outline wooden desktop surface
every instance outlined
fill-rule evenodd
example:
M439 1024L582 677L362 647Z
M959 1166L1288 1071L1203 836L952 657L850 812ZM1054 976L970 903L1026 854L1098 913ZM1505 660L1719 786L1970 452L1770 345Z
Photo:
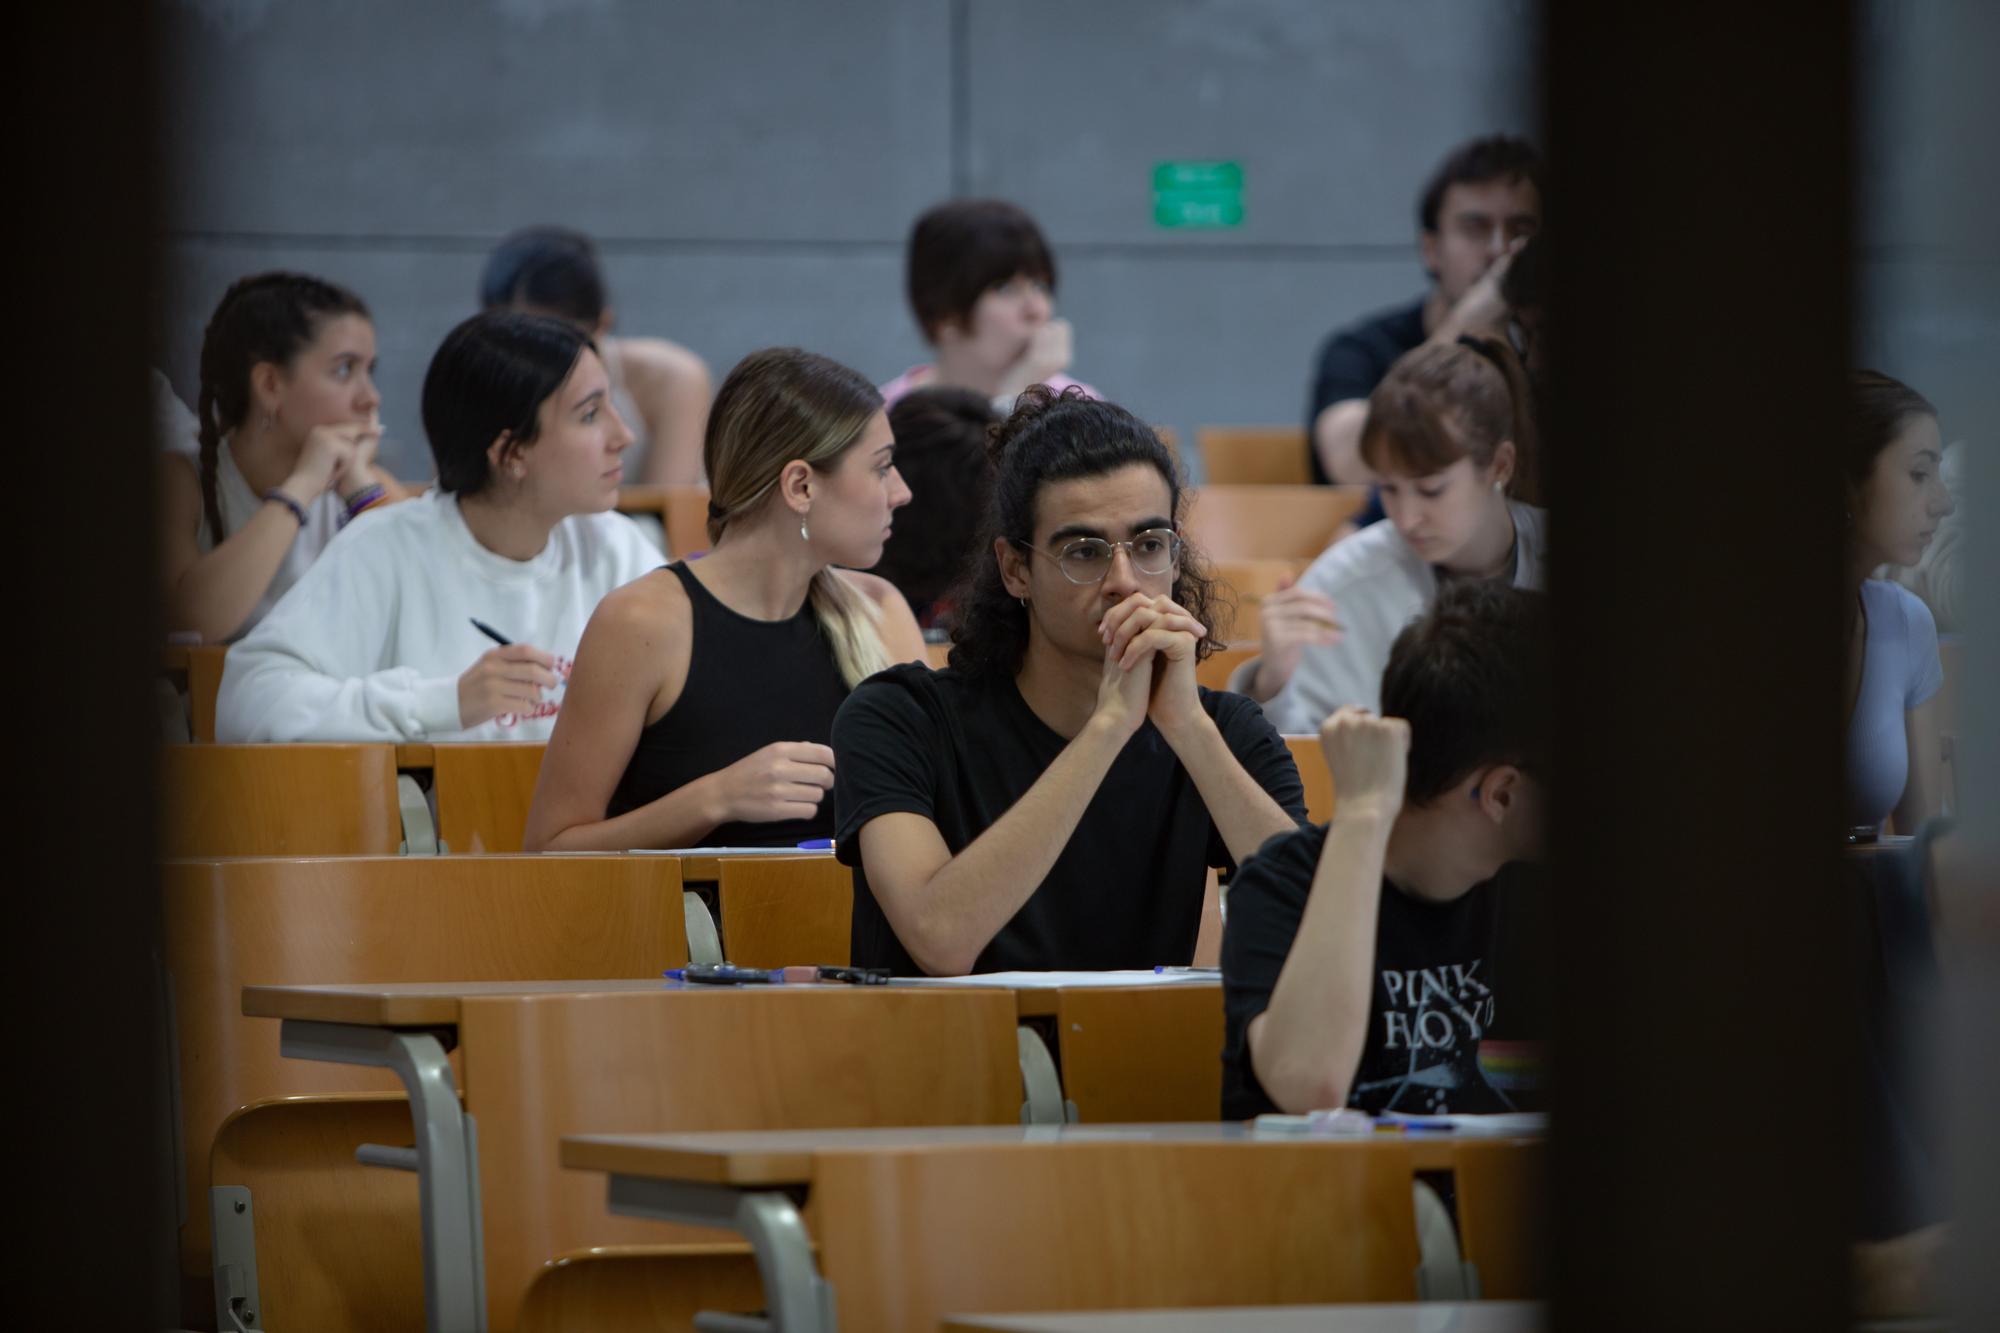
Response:
M1449 1135L1383 1133L1361 1136L1260 1135L1241 1123L1180 1123L1143 1125L1026 1125L634 1135L570 1135L563 1138L561 1160L566 1168L630 1176L758 1188L811 1184L817 1157L825 1154L918 1151L928 1148L1124 1142L1316 1146L1355 1151L1392 1151L1414 1155L1416 1170L1450 1169L1456 1141ZM1526 1143L1534 1140L1479 1138L1478 1142Z
M1382 1304L1280 1306L1031 1314L953 1315L944 1320L941 1333L1538 1333L1545 1325L1545 1307L1538 1302L1483 1301Z
M574 995L676 990L681 984L662 977L627 979L547 981L509 981L287 986L256 985L243 987L243 1012L246 1016L382 1027L456 1026L460 1021L462 1001L468 998L552 994Z

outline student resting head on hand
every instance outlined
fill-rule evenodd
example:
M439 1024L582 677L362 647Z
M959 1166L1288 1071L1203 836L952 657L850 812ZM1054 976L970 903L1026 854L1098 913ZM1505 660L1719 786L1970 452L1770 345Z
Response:
M1074 341L1070 323L1055 315L1056 264L1046 238L1029 214L1012 203L994 199L955 199L935 206L918 217L908 241L906 287L912 311L937 362L912 368L882 387L883 398L892 408L903 394L920 387L959 387L981 393L1002 414L1012 410L1017 395L1037 382L1057 391L1076 385L1093 398L1098 391L1067 376Z
M878 393L860 375L824 357L789 347L755 352L729 372L708 421L704 460L713 483L709 528L713 549L698 561L671 564L608 597L586 630L563 713L544 759L525 839L530 850L612 850L703 845L792 845L832 833L833 752L827 747L835 713L857 683L894 662L923 660L922 636L902 596L885 580L855 571L879 560L896 510L910 499Z
M1429 606L1445 583L1483 579L1537 590L1545 584L1545 512L1531 503L1537 491L1531 395L1518 359L1500 338L1467 338L1449 345L1424 345L1399 360L1372 393L1362 442L1388 519L1329 546L1294 584L1266 598L1259 608L1260 657L1236 669L1230 685L1259 700L1281 733L1310 734L1336 708L1348 704L1374 709L1391 644L1400 630Z
M1463 582L1449 588L1395 641L1381 689L1384 717L1347 705L1325 720L1319 735L1338 801L1332 821L1276 839L1245 864L1232 884L1222 955L1226 1016L1223 1117L1236 1120L1275 1110L1295 1113L1346 1106L1417 1113L1500 1111L1509 1105L1479 1071L1478 1045L1528 980L1495 971L1508 895L1496 877L1504 866L1542 856L1551 706L1544 608L1539 595L1491 582Z
M367 308L354 293L318 278L287 272L268 272L238 280L224 293L203 335L196 434L162 439L161 477L163 560L169 630L194 630L209 642L224 642L252 628L302 575L350 517L403 493L373 461L381 435L379 396L374 386L375 332Z
M853 962L942 975L1008 969L1128 968L1189 962L1201 921L1207 868L1231 866L1302 817L1303 792L1286 747L1250 701L1197 687L1194 664L1209 649L1210 583L1178 532L1186 497L1172 454L1150 428L1120 406L1032 386L994 439L995 470L980 554L957 604L949 670L899 667L862 684L842 707L833 728L839 858L855 867Z
M1922 600L1898 583L1869 577L1880 565L1916 566L1955 505L1941 476L1943 446L1935 408L1917 391L1877 371L1855 373L1850 388L1850 427L1842 455L1850 580L1856 591L1845 603L1849 825L1878 825L1893 812L1899 832L1913 833L1942 807L1940 737L1935 697L1944 682L1935 617Z
M602 596L653 566L658 555L628 520L613 512L631 434L610 404L608 377L589 339L563 320L509 313L472 316L449 333L431 362L423 387L423 420L439 476L435 490L419 499L368 513L349 526L265 620L228 654L218 702L217 739L243 741L537 740L548 736L583 625ZM474 621L511 642L499 646Z

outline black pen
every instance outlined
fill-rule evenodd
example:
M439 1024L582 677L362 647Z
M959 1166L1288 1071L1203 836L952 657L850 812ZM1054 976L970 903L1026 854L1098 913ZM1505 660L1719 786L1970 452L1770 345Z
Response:
M509 646L512 641L492 627L476 618L470 618L470 622L474 628L497 643L502 646Z

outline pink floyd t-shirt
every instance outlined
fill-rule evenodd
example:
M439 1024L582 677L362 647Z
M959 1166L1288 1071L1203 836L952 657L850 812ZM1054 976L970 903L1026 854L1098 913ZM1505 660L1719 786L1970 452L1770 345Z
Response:
M1509 1100L1489 1084L1478 1064L1478 1046L1495 1027L1505 995L1497 966L1502 875L1444 903L1420 899L1383 880L1377 916L1368 1029L1356 1074L1350 1086L1349 1105L1375 1114L1389 1109L1413 1114L1498 1112L1513 1109ZM1312 826L1273 838L1241 867L1229 890L1222 960L1226 1023L1222 1113L1224 1119L1243 1119L1279 1109L1258 1080L1250 1060L1246 1029L1265 1010L1296 936L1326 837L1326 826Z

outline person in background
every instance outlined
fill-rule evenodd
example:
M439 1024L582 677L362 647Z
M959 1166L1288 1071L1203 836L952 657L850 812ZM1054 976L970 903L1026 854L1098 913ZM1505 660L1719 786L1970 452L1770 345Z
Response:
M606 598L586 630L570 692L544 759L525 836L528 850L614 850L701 845L791 845L832 835L833 754L828 745L835 712L859 682L896 662L923 660L922 636L901 595L886 580L850 569L877 563L896 510L911 498L895 464L898 452L876 390L858 373L816 354L779 347L751 354L726 377L709 420L703 458L713 482L708 555L651 573Z
M976 551L979 520L984 511L991 482L991 469L986 450L987 438L997 419L986 397L970 389L938 388L913 391L899 399L887 415L896 443L898 465L914 499L898 516L896 526L873 572L895 585L906 597L921 626L928 628L948 620L952 606L946 595Z
M1850 429L1842 456L1851 597L1845 600L1845 628L1849 825L1879 826L1893 812L1897 829L1910 834L1941 809L1941 743L1934 698L1944 682L1935 621L1924 601L1897 583L1869 577L1881 565L1915 566L1954 505L1940 473L1942 441L1934 407L1914 389L1878 372L1863 369L1851 380Z
M1286 746L1247 699L1198 687L1194 669L1208 639L1211 582L1177 530L1187 498L1173 455L1151 428L1111 403L1033 385L992 440L996 469L980 555L957 605L949 669L899 666L858 686L834 719L836 855L855 869L851 961L904 973L958 974L1011 969L1113 969L1189 963L1204 915L1208 869L1230 867L1303 818L1303 791Z
M1047 241L1033 219L1019 207L1001 200L971 199L944 202L923 213L912 228L907 255L907 296L924 338L935 350L936 362L911 368L881 387L884 399L892 408L904 393L920 387L961 387L988 397L998 414L1010 413L1017 395L1037 382L1058 392L1075 384L1092 398L1102 395L1068 376L1074 338L1068 321L1055 316L1056 265Z
M615 321L594 242L582 232L538 225L517 231L500 241L482 270L479 295L482 308L550 315L571 322L593 340L611 383L611 401L635 437L625 462L628 483L656 485L701 485L701 468L704 428L712 388L707 366L695 353L673 342L653 337L611 337Z
M1524 138L1500 134L1468 141L1447 154L1418 200L1419 252L1432 284L1430 291L1414 302L1372 314L1327 336L1316 357L1307 421L1314 480L1344 484L1366 483L1375 479L1360 445L1370 394L1397 359L1423 344L1449 345L1465 333L1498 333L1508 313L1501 287L1515 253L1541 226L1544 204L1542 159Z
M161 534L167 629L194 632L205 642L226 642L253 628L310 566L349 519L377 505L404 497L401 487L374 462L381 435L373 321L358 295L303 273L268 272L240 279L226 290L203 335L198 404L191 432L169 384L155 371L154 394L162 511Z
M1502 869L1543 856L1551 693L1545 613L1540 596L1488 581L1455 584L1396 638L1380 689L1385 717L1349 704L1324 720L1318 733L1339 800L1332 821L1275 838L1244 864L1232 884L1222 954L1225 1013L1223 1118L1351 1106L1372 1112L1481 1113L1511 1109L1479 1069L1478 1046L1530 979L1495 970L1508 891Z
M449 332L430 364L423 386L422 417L439 478L433 491L418 499L365 514L342 533L266 618L227 655L218 701L217 738L222 741L538 740L547 737L560 704L558 694L587 618L602 596L657 564L657 553L614 506L631 435L610 403L609 378L589 339L567 321L494 311L472 317Z
M1267 598L1260 607L1260 656L1234 671L1230 686L1257 699L1280 732L1310 734L1326 716L1345 703L1375 709L1383 669L1396 636L1451 582L1484 580L1536 589L1545 586L1546 514L1524 497L1535 471L1535 437L1525 373L1509 347L1499 339L1467 337L1453 344L1425 344L1402 358L1372 393L1362 445L1389 519L1327 547L1293 586Z

